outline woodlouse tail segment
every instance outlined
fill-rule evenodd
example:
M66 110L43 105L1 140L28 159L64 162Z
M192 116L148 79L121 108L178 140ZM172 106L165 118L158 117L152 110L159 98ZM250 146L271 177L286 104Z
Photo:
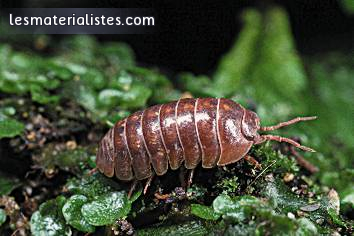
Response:
M306 121L313 120L317 119L317 116L313 116L309 117L298 117L288 121L279 123L279 124L272 126L270 126L260 127L260 131L271 131L287 126L303 121Z
M316 151L308 147L304 146L293 140L292 139L274 135L261 135L258 141L256 141L256 144L262 143L268 140L273 140L279 142L286 142L296 147L305 151L312 152L316 152ZM272 126L270 126L260 127L260 131L270 131L278 129L287 126L303 121L306 121L313 120L317 119L317 116L312 116L310 117L298 117L288 121L279 123L279 124Z

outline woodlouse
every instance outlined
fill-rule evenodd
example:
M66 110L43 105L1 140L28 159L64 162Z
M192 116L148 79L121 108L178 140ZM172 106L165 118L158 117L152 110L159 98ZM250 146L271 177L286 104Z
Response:
M96 161L98 169L108 177L116 176L119 180L140 180L152 177L155 172L159 176L166 173L169 167L174 170L179 168L183 162L187 169L194 169L201 162L203 168L210 168L227 165L235 162L246 156L253 144L259 144L269 140L274 140L280 142L286 142L305 151L315 151L310 148L303 146L291 139L273 135L260 135L257 131L271 131L297 122L316 119L316 117L299 117L274 126L260 127L260 120L256 113L246 109L232 100L221 98L187 98L165 104L156 105L141 111L136 112L128 117L116 123L107 133L100 142Z

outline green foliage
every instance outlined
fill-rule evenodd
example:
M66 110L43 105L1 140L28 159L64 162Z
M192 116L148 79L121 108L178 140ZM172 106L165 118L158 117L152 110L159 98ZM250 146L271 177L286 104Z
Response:
M339 0L340 3L345 12L347 12L349 14L353 15L354 13L354 2L351 0Z
M351 135L354 131L354 125L351 121L354 110L354 97L353 93L354 83L353 79L354 67L353 55L342 55L337 53L333 53L317 57L311 58L309 63L311 64L310 68L311 84L315 89L317 95L309 103L310 107L320 118L320 122L315 126L317 134L322 137L334 136L349 147L354 145L354 137ZM335 129L335 133L331 132Z
M346 169L335 171L331 169L327 171L321 175L321 182L326 185L329 186L334 187L339 190L339 194L344 193L354 189L353 181L354 177L354 169L344 168ZM329 161L332 162L333 160Z
M306 78L301 60L296 52L287 16L283 9L275 7L267 11L264 17L264 23L260 41L258 47L259 47L258 54L256 61L257 65L253 64L254 71L251 79L250 79L253 84L255 92L252 96L265 105L270 105L282 101L297 100L299 99L298 94L305 89L306 82ZM295 105L290 103L289 103L289 105Z
M298 94L304 92L307 84L306 77L302 62L295 49L287 16L284 10L277 7L270 8L262 14L253 9L246 10L243 14L244 26L233 47L221 60L215 73L212 81L203 76L194 76L190 74L182 74L181 79L186 89L197 96L206 96L229 97L247 105L247 101L254 101L257 105L257 112L260 116L265 124L277 121L280 119L285 119L290 115L294 115L303 110L303 105Z
M251 214L251 212L265 207L263 203L258 199L252 196L243 196L238 198L234 201L232 198L227 195L220 195L214 200L213 204L213 208L216 213L222 215L222 217L227 219L227 218L237 221L235 222L240 222L246 219L247 215Z
M218 183L218 187L219 187L223 189L223 193L228 194L230 194L236 192L237 188L239 187L238 178L237 176L232 176L234 177L227 177L222 179L220 183Z
M326 197L322 197L322 201L316 201L300 197L289 190L280 179L276 179L272 181L265 181L260 188L261 197L262 196L269 200L273 207L279 211L285 214L289 212L295 213L300 210L303 210L307 212L307 217L311 220L315 222L317 220L329 220L327 210L330 206L330 202ZM308 202L311 201L311 203Z
M69 225L82 232L95 232L95 226L113 225L118 220L126 217L130 212L132 203L140 196L141 191L137 192L129 199L124 191L117 191L118 187L115 182L99 174L94 175L81 178L75 178L68 181L66 188L73 195L67 199L61 196L43 203L40 207L38 211L33 214L31 220L31 232L35 235L41 235L45 234L56 235L70 235L71 231Z
M278 213L274 211L269 203L252 196L243 196L232 198L226 195L222 194L215 199L211 208L203 208L208 209L208 214L201 214L203 211L196 214L202 218L207 219L204 215L214 215L218 216L216 219L221 215L223 219L227 222L226 227L225 235L238 235L239 232L241 235L254 234L263 234L267 232L273 235L279 235L288 234L292 232L295 232L300 235L307 234L317 234L317 228L313 222L305 218L301 218L297 220L291 219L284 215ZM203 209L201 205L196 209ZM211 216L208 220L212 220ZM192 207L192 213L193 211L193 205Z
M4 210L0 208L0 228L1 226L1 225L5 223L6 221L7 216L5 210Z
M220 219L220 214L217 213L210 207L198 204L192 204L191 207L191 213L199 217L200 218L207 220L217 220L219 217Z
M336 212L334 209L329 208L328 211L328 213L332 220L334 224L336 224L340 226L346 227L346 224L345 223L341 218Z
M124 43L111 43L100 45L90 36L79 35L67 38L58 46L60 50L48 58L40 57L34 54L13 51L9 45L0 44L0 91L23 96L30 94L32 101L42 104L55 105L67 99L72 100L83 106L91 113L89 117L94 121L107 121L114 122L128 115L132 111L145 106L149 100L154 103L169 101L179 97L179 93L172 86L168 79L157 71L135 66L133 51ZM117 112L121 116L116 116Z
M0 174L0 196L5 195L7 195L11 193L12 191L13 190L21 185L20 181L17 178L8 176L1 173Z
M83 217L92 225L98 226L109 225L113 224L116 220L125 217L129 214L131 207L131 202L129 201L125 192L111 192L106 194L105 194L95 198L92 202L86 203L82 206L81 211Z
M288 20L284 10L274 7L261 12L246 10L243 15L244 24L243 29L231 50L221 60L212 79L206 77L202 75L196 76L186 73L181 75L181 80L187 89L197 96L227 96L246 106L256 104L256 111L262 121L262 125L274 124L293 116L318 115L318 120L305 124L298 124L287 131L283 130L276 131L287 136L297 136L301 138L302 143L309 143L320 153L314 154L304 154L305 158L309 156L309 161L316 164L320 170L316 177L323 184L336 189L341 197L345 197L353 190L353 161L352 156L354 144L352 114L354 114L353 79L353 58L351 54L331 53L304 59L307 67L306 73L303 64L295 49ZM252 154L261 162L263 167L270 167L267 172L283 173L285 172L296 173L300 170L295 160L274 152L269 145L263 145L252 150ZM318 215L323 214L328 220L328 215L321 206ZM347 210L351 209L351 204L345 203L344 205ZM297 202L290 198L284 202L292 201ZM284 194L284 188L278 191ZM298 202L298 207L304 203Z
M197 221L192 221L185 223L176 225L168 226L164 226L156 228L150 228L139 230L137 233L138 236L162 235L181 236L200 236L207 235L209 231L201 222Z
M287 172L295 172L299 171L299 167L294 159L283 155L279 152L274 151L274 150L271 145L270 142L267 143L263 145L257 146L254 149L254 154L261 162L263 166L267 166L272 165L272 168L269 170L272 172L282 173Z
M351 188L344 192L342 192L341 206L342 206L343 211L350 210L350 209L354 209L354 188Z
M83 178L75 178L71 179L67 182L66 187L70 193L79 195L83 195L91 199L96 198L94 197L102 195L119 188L118 184L112 180L108 179L103 176L99 174L96 174L98 175L87 176Z
M354 131L354 125L352 121L352 114L354 114L354 96L352 92L354 88L353 74L354 63L352 55L347 54L330 53L309 59L309 72L311 80L310 86L314 89L308 102L309 108L317 114L319 118L312 126L308 127L309 139L313 140L315 149L319 149L321 153L315 156L317 164L321 170L321 174L320 178L323 184L327 185L336 189L341 196L347 191L354 188L354 184L353 180L354 176L354 159L350 157L354 150L354 139L352 134ZM336 169L332 168L336 165Z
M42 153L35 158L36 165L37 164L45 169L53 169L57 167L63 170L76 170L78 173L79 167L87 163L91 157L95 155L89 147L85 148L80 146L74 149L59 149L56 145L48 144L43 148Z
M215 82L213 88L219 90L219 96L229 96L235 93L235 91L241 91L241 81L250 76L248 74L250 66L256 58L254 52L257 45L258 41L261 36L262 22L262 18L261 14L257 11L253 9L248 9L243 14L244 27L232 49L222 58L216 71L214 76Z
M3 119L5 120L0 120L0 138L9 137L13 137L22 133L24 129L24 125L21 123L13 119Z
M64 196L60 196L55 199L50 200L42 204L39 208L39 210L34 213L31 218L31 233L36 236L49 235L53 236L60 235L69 235L73 234L70 228L67 224L66 226L65 220L61 212L61 208L62 208L66 200Z
M65 219L67 223L75 228L80 231L85 232L93 232L95 231L95 227L86 221L85 217L83 217L81 210L82 206L86 203L88 202L88 198L86 196L80 195L72 195L64 205L62 209L62 212Z
M15 115L16 111L13 107L0 107L0 139L5 137L9 138L13 137L22 133L24 129L24 125L11 117Z

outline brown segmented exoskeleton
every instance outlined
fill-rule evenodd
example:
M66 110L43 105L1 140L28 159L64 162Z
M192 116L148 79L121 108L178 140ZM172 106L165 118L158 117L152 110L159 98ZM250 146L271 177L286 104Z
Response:
M302 121L313 120L317 117L299 117L273 126L261 127L259 118L256 113L244 108L239 104L231 100L222 98L187 98L176 101L151 107L134 113L128 117L116 123L107 133L100 142L96 161L98 169L108 177L116 176L120 180L124 181L149 179L147 187L155 173L160 176L165 174L169 167L174 170L179 168L183 163L186 168L192 170L201 162L203 168L210 168L227 165L236 162L247 155L252 145L262 143L268 140L272 140L280 142L286 142L305 151L314 151L313 149L303 146L291 139L267 134L261 135L257 131L270 131Z

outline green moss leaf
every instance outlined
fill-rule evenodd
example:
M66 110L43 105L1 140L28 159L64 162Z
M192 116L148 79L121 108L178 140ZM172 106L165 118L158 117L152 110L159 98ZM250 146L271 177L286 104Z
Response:
M98 197L94 200L92 202L84 204L81 209L82 214L86 221L90 224L96 226L100 226L113 224L117 220L121 218L126 217L130 211L131 207L131 202L129 201L125 192L109 192L111 193L104 194Z
M241 80L247 78L247 74L254 59L255 55L255 51L260 50L257 47L257 43L261 34L261 26L262 18L260 13L252 9L244 11L243 16L244 26L235 43L233 47L221 60L216 71L214 76L215 82L214 86L218 91L221 96L229 96L234 93L238 90L241 84Z
M58 146L52 143L48 143L50 144L45 145L40 154L36 155L34 160L37 165L42 167L46 169L52 169L56 167L63 170L68 171L79 173L82 166L86 165L90 157L95 154L94 150L90 150L90 147L85 147L79 146L74 149L61 149L58 152Z
M341 5L345 12L347 12L349 14L353 15L354 13L354 2L351 0L341 0L339 1Z
M8 119L4 119L0 120L0 138L11 137L13 137L19 135L23 132L24 128L24 125L21 123L15 120L16 119L6 118Z
M262 40L260 43L259 56L257 59L257 66L255 66L252 78L255 88L255 95L261 102L269 98L270 103L272 99L283 98L291 99L298 98L299 93L305 88L306 82L306 77L302 63L299 56L296 51L291 32L289 21L285 10L275 6L267 11L264 17L264 28L262 36Z
M156 70L147 68L139 67L129 67L127 70L134 78L136 82L138 82L151 90L152 92L151 98L148 100L154 103L164 103L169 102L172 100L176 100L180 98L180 92L174 89L172 84L164 74L160 73Z
M92 87L95 89L101 89L106 85L107 81L107 79L105 78L103 73L98 70L94 68L90 68L85 74L81 75L80 79L84 81L85 83L89 83L91 87Z
M345 208L354 209L354 187L351 188L347 190L349 191L344 192L342 197L341 200L341 205Z
M108 59L111 64L116 65L130 66L135 64L134 52L133 51L128 45L124 43L120 43L112 42L113 43L108 43L102 46L101 49L102 51Z
M93 174L95 175L86 176L80 179L76 178L70 179L66 185L66 187L71 193L79 195L83 195L91 199L93 199L98 196L111 192L119 188L118 184L114 180L107 178L100 174Z
M208 220L217 220L219 217L220 219L220 214L217 214L212 207L210 207L198 204L192 204L191 207L191 213L203 219Z
M104 106L108 108L111 108L117 106L121 100L124 95L124 93L126 92L115 89L105 89L101 91L98 96L98 101Z
M10 62L16 67L24 68L24 69L28 68L33 65L32 64L31 58L27 55L23 53L16 53L10 58Z
M66 222L78 230L84 232L93 232L95 231L95 227L89 224L82 215L81 211L81 207L86 203L88 202L88 198L82 195L72 195L64 205L62 209L62 212Z
M318 235L318 231L316 225L310 220L306 218L301 218L297 220L297 222L299 226L297 230L296 231L296 235Z
M328 215L330 216L333 223L338 225L341 226L346 227L346 224L337 213L334 209L330 208L328 210Z
M59 102L60 97L56 95L51 95L45 90L42 87L38 86L31 86L31 89L30 89L32 100L41 104L48 104L52 103L55 104Z
M149 97L151 96L152 92L150 89L142 85L135 84L130 87L127 91L122 91L115 89L104 89L99 93L98 98L99 103L108 108L112 108L118 106L124 109L129 109L140 108L145 106Z
M160 227L143 229L138 231L137 234L139 236L162 235L185 236L201 236L208 235L209 230L200 222L198 221L193 221L189 222L177 225L165 226Z
M130 198L131 199L127 199L132 203L138 199L141 195L142 193L142 189L138 190L140 191L137 191L134 193L133 194Z
M223 215L224 218L231 218L239 222L244 220L250 215L248 214L252 214L255 209L260 210L266 207L260 200L255 197L251 196L244 196L233 199L227 195L223 194L222 194L215 199L213 203L213 207L216 213L219 214Z
M206 76L200 75L201 76L196 76L190 73L182 73L179 77L179 83L188 91L192 93L196 96L201 97L213 96L216 95L215 89L213 87L212 80Z
M17 178L7 176L1 173L0 174L0 196L3 195L7 195L11 193L13 189L17 188L21 184Z
M66 223L61 210L65 202L65 197L60 196L55 199L50 200L40 205L39 210L33 213L30 221L31 231L32 235L37 236L49 235L52 236L61 236L65 235L69 236L72 235L71 229Z
M2 224L5 223L7 216L5 210L0 208L0 228Z
M50 76L59 78L62 80L68 80L72 78L73 77L73 73L67 68L64 67L60 65L61 64L54 61L56 60L51 60L47 62L46 67L49 71L49 73L48 73Z

